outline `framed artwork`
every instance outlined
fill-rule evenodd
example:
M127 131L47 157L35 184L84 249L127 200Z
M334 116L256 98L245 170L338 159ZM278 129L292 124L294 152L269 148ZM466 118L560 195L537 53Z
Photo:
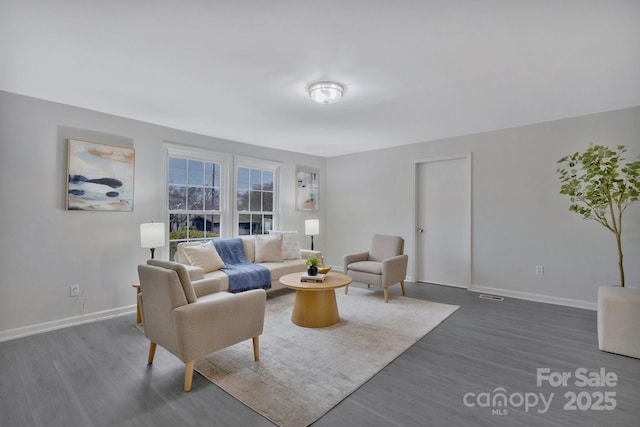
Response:
M135 150L131 148L102 144L78 140L68 139L67 185L67 210L133 212L134 166Z
M307 211L315 211L319 210L319 172L317 169L302 167L296 167L296 210Z

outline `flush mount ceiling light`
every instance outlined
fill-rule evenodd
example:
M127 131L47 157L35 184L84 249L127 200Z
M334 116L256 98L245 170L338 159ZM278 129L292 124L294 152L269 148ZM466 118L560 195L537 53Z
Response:
M344 88L341 84L334 82L323 81L312 84L308 89L310 98L314 101L321 104L329 104L337 102L342 99Z

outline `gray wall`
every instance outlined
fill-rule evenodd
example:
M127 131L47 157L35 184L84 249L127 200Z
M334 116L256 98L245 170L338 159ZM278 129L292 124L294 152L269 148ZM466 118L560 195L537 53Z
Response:
M474 289L521 297L581 306L593 306L598 285L618 283L614 236L597 223L586 221L568 210L568 199L558 194L559 184L555 174L556 160L564 154L583 149L591 141L612 146L623 144L630 146L629 159L640 155L640 107L529 126L326 159L221 140L46 101L0 92L0 203L2 249L0 253L0 340L132 310L135 299L131 284L136 281L136 265L145 261L149 250L139 248L139 224L165 217L165 141L281 162L281 229L299 230L303 247L309 242L304 233L304 218L321 218L321 234L316 240L316 247L326 252L328 264L341 265L343 254L368 248L373 232L404 235L410 260L409 275L413 275L413 170L415 160L469 152L473 153L472 282ZM135 205L133 213L67 212L64 208L66 169L66 137L132 146L136 149ZM294 173L296 164L321 169L321 212L315 213L294 211ZM626 212L624 243L628 285L640 287L640 203ZM81 298L68 297L68 286L78 282L82 287ZM540 263L546 267L544 276L536 276L533 268ZM167 250L158 249L158 257L167 258Z
M583 150L591 142L611 146L628 145L628 158L633 159L640 155L640 107L485 133L331 158L327 162L327 189L329 196L327 211L327 261L341 266L341 255L369 248L372 233L398 234L405 237L410 261L408 276L414 274L413 173L415 160L471 152L472 158L472 289L531 299L592 308L596 298L598 285L619 284L615 236L595 221L588 221L568 210L569 198L560 194L556 161L565 154ZM640 203L629 208L625 214L623 239L627 286L640 287ZM535 265L545 265L544 276L535 276Z
M282 162L281 173L281 229L300 231L303 248L310 244L304 233L304 219L319 218L324 226L324 212L297 212L294 208L295 166L302 165L318 168L321 172L321 201L326 200L324 177L325 159L318 157L226 141L0 91L0 233L2 245L0 256L0 339L21 335L128 311L135 302L135 292L131 285L137 281L136 265L147 260L150 251L139 247L139 223L165 219L165 141L257 158ZM133 213L65 211L67 137L134 147L136 151L134 205ZM81 284L81 298L68 297L70 284ZM167 247L156 251L157 258L168 258ZM317 236L316 248L323 250L324 236Z

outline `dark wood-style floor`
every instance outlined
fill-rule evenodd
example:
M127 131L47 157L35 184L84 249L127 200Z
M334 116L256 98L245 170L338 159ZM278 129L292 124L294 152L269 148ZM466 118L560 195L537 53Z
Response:
M407 296L460 305L459 310L314 424L322 426L640 426L640 360L602 352L597 349L596 312L512 299L501 302L479 299L478 294L459 289L432 285L407 283ZM155 426L273 426L270 422L196 373L191 393L183 393L183 363L159 347L153 366L146 366L148 342L135 326L135 313L114 318L0 343L0 426ZM571 373L566 385L552 387L547 380L539 388L537 381L537 368L546 368L554 380L562 371ZM602 386L596 385L602 369L617 376L616 385ZM591 385L580 387L581 378L579 369L585 369ZM390 304L400 291L397 285L391 292ZM499 406L501 400L492 401L496 397L506 396L506 406ZM546 411L542 399L550 403Z

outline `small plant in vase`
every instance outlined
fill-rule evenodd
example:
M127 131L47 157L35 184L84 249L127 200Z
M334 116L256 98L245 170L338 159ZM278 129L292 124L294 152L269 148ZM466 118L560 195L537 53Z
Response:
M306 259L305 263L307 266L307 272L309 276L313 276L317 275L318 271L318 267L320 266L322 262L319 258L312 255Z

